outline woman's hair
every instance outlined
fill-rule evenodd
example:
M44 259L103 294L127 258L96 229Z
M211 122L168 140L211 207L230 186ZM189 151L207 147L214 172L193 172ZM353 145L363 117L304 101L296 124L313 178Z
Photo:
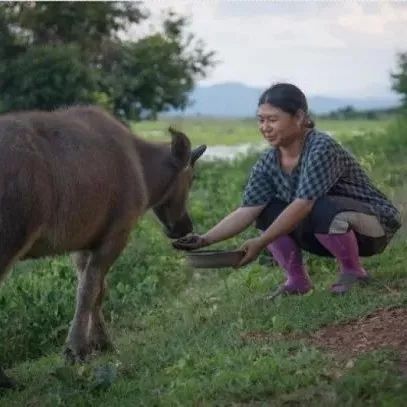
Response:
M295 85L287 83L277 83L264 91L260 97L258 102L258 106L265 104L269 104L278 108L292 115L296 114L298 110L303 110L307 117L307 121L306 128L314 128L315 124L308 116L308 106L306 98L303 92Z

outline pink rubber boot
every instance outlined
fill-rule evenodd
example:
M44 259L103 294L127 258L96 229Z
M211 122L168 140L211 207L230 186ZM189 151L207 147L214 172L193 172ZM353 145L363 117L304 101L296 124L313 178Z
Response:
M267 246L267 248L272 254L277 263L284 269L287 279L282 288L283 293L288 294L304 294L311 290L312 286L312 283L304 265L303 262L301 250L296 243L290 236L286 235L287 236L282 236Z
M335 294L343 294L347 292L354 283L367 283L370 277L366 270L362 266L360 262L358 244L355 234L352 230L343 234L314 234L318 240L337 260L340 266L340 274L338 280L331 288L331 292Z

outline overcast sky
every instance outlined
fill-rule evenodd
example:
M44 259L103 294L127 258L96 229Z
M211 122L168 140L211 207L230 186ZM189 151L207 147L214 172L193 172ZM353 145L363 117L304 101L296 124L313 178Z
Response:
M316 1L196 0L150 0L144 4L156 15L168 8L190 17L190 30L205 42L208 49L215 50L219 61L218 65L200 85L206 85L225 82L241 82L248 85L264 87L275 81L288 81L298 84L308 95L351 96L360 97L391 94L389 74L396 66L396 53L407 49L407 1L358 1L354 0L332 1Z

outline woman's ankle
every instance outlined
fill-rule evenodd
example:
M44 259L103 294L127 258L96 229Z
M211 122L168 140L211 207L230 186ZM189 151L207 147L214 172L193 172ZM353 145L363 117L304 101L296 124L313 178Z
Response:
M365 277L369 275L369 274L363 267L351 268L340 267L340 273L342 274L349 275L353 275L359 277Z
M284 284L285 290L290 292L294 292L305 293L311 290L313 286L312 282L307 272L305 270L303 275L292 275L288 276L286 281Z

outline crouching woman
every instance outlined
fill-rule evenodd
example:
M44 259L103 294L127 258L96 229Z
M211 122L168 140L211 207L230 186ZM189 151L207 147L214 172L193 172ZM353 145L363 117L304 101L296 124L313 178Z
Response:
M188 239L173 243L175 247L181 249L197 249L227 239L240 233L255 221L257 228L262 231L259 237L246 241L241 248L246 252L239 266L244 266L255 259L263 249L267 248L285 272L286 280L280 291L286 294L305 294L313 287L302 257L302 250L321 256L334 257L340 266L337 281L329 288L333 294L344 294L355 284L369 282L370 275L361 265L360 256L369 256L382 252L400 225L400 214L393 204L374 185L354 157L330 136L315 129L313 123L309 118L306 98L302 91L292 84L279 83L266 90L259 99L257 114L260 133L271 146L253 166L243 194L243 201L240 207L228 215L205 234L192 236Z

